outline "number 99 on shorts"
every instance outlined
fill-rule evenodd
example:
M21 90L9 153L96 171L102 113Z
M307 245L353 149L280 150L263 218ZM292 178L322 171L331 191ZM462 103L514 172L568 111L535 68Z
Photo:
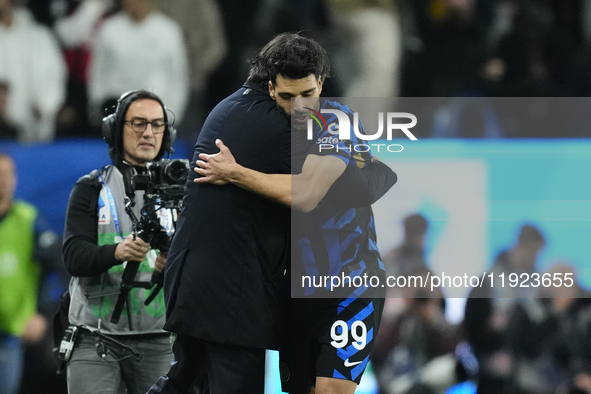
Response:
M332 326L331 331L331 338L332 340L331 345L335 348L339 349L345 347L349 342L350 336L352 340L351 345L358 350L364 349L367 344L367 328L364 322L357 320L352 323L349 331L348 323L342 320L336 320Z

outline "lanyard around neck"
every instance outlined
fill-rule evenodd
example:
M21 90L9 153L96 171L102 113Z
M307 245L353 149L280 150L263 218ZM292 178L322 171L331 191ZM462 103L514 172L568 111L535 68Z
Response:
M98 178L105 188L113 222L117 233L123 240L123 236L120 230L117 207L112 193L110 188L104 180L100 174Z

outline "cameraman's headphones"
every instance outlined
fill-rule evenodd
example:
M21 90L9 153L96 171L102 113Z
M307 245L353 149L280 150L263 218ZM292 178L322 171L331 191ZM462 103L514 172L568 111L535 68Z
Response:
M155 160L159 160L163 158L164 153L173 154L173 145L176 138L177 131L168 120L168 112L161 99L156 94L141 90L139 91L132 91L124 93L118 100L114 113L104 117L102 121L102 134L104 140L110 147L114 145L117 150L123 148L117 144L122 144L122 133L123 125L119 123L124 119L130 105L135 101L142 99L155 100L160 104L163 110L166 127L164 131L164 135L161 148Z

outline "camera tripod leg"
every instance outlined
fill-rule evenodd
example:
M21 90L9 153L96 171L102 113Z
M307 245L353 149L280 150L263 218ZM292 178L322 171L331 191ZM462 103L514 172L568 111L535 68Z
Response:
M129 292L127 295L126 303L128 319L129 327L130 331L133 331L134 329L132 319L132 314L131 299L131 295Z

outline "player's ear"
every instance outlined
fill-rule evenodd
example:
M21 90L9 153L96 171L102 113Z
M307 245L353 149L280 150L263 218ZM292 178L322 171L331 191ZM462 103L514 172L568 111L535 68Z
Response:
M269 81L268 84L269 93L272 99L275 100L276 100L275 94L275 90L272 81Z
M318 76L318 84L319 96L322 91L322 89L323 81L321 75L319 78Z

